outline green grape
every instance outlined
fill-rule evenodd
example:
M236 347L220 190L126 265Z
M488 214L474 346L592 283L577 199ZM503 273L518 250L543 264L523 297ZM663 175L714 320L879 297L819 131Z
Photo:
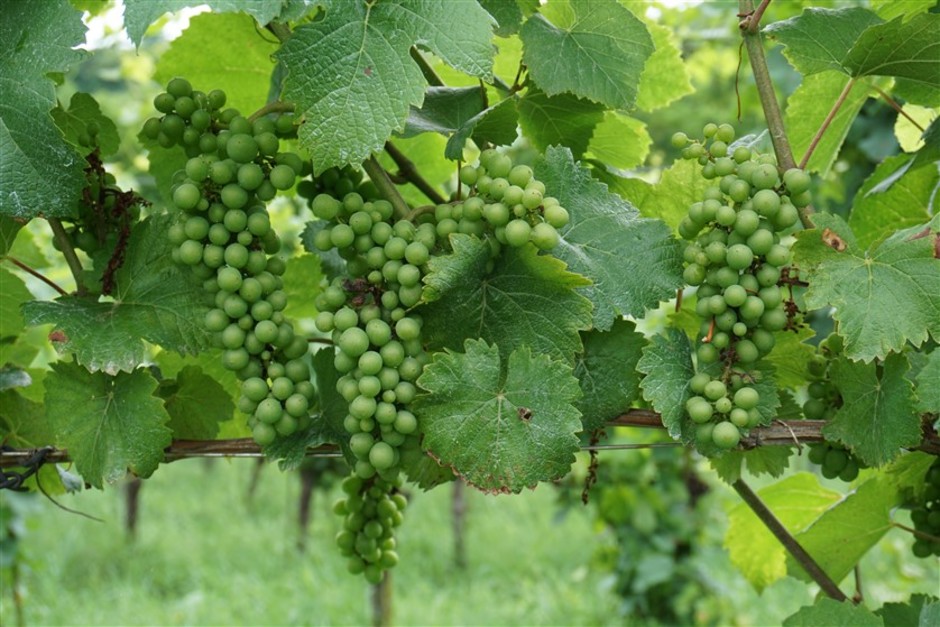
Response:
M737 446L741 438L741 434L738 428L730 422L718 422L714 427L711 433L712 440L717 447L724 449L731 449Z

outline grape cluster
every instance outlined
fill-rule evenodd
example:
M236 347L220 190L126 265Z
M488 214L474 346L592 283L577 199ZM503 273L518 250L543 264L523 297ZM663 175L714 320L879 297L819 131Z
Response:
M349 561L349 570L375 582L397 562L392 531L400 522L404 499L395 492L401 483L401 454L419 446L419 419L408 409L419 391L415 383L429 359L422 340L422 317L414 310L421 302L430 258L450 251L449 235L462 232L488 240L493 260L504 245L521 247L531 242L542 250L553 247L560 240L556 230L568 222L568 213L554 198L544 196L544 185L535 179L529 166L514 166L512 160L492 149L482 153L480 166L462 168L460 178L470 189L469 197L415 212L412 219L396 218L391 202L369 198L351 190L340 199L326 192L315 195L310 204L313 214L325 223L313 237L314 247L323 252L335 249L346 262L347 276L335 278L317 298L316 328L331 335L336 349L334 364L340 376L335 387L349 405L343 425L350 436L349 448L356 461L351 475L343 485L347 496L334 507L346 520L336 542ZM360 191L370 189L354 177Z
M842 352L843 342L841 336L834 333L820 343L818 350L808 364L810 382L807 389L809 399L803 405L803 416L809 420L830 420L842 404L842 397L829 378L829 368L832 360ZM829 479L837 478L848 483L857 477L860 469L868 467L865 463L854 456L850 451L840 444L832 442L813 443L807 458L813 463L821 466L822 475Z
M359 169L348 165L341 168L331 167L316 176L311 176L300 181L297 186L297 194L311 202L318 194L324 194L337 198L342 198L350 193L355 192L365 199L370 200L379 199L379 193L372 182L368 180L363 180L363 172Z
M310 424L308 408L316 394L306 362L307 341L297 335L282 312L287 304L281 277L286 263L274 254L280 250L280 240L272 228L264 203L274 197L278 190L290 189L306 168L297 154L278 151L281 138L296 134L291 114L251 121L234 109L223 109L227 96L220 90L205 93L194 91L187 80L175 77L153 103L164 116L147 120L142 133L166 147L182 145L189 157L184 169L176 174L172 191L173 204L180 210L178 222L171 227L167 236L174 245L173 260L188 266L204 283L211 307L205 316L205 327L212 333L213 343L224 350L221 363L243 382L238 407L248 417L253 436L260 445L268 445L279 436L288 436Z
M925 558L931 555L940 556L940 457L933 462L925 477L926 486L923 491L922 496L911 512L911 518L916 531L924 535L917 535L912 546L912 553L919 558Z
M679 226L679 234L688 241L684 251L684 280L697 288L696 314L703 320L697 350L698 371L689 384L694 395L687 401L686 412L697 427L697 441L728 449L738 445L742 430L757 426L761 418L757 408L760 398L748 369L771 351L775 343L774 333L791 325L781 284L781 270L790 262L790 250L780 240L781 233L798 223L798 208L808 205L810 178L798 168L786 171L781 179L773 155L761 155L746 146L729 146L736 136L732 126L709 124L704 127L705 142L692 141L683 133L675 133L671 143L682 150L683 158L696 160L703 166L702 175L716 184L706 190L702 200L691 205Z

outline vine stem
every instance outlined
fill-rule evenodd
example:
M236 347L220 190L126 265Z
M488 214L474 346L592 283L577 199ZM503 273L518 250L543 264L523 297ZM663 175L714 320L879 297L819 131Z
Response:
M280 101L275 101L265 105L253 113L247 118L249 122L253 122L262 117L270 113L287 112L293 112L296 106L292 103Z
M55 218L48 218L47 220L53 232L54 238L67 262L76 284L76 293L81 296L87 293L82 277L83 273L83 268L79 259L64 227L59 219Z
M385 145L385 150L395 163L399 169L399 174L408 182L412 183L430 200L435 204L443 204L448 201L432 187L421 175L412 161L394 145L389 140Z
M838 586L789 532L745 481L738 479L731 485L761 521L773 534L828 596L840 602L848 601L848 597L840 590Z
M812 139L798 167L804 170L818 145L822 137L841 108L855 84L855 79L851 78L846 84L836 101Z
M404 199L400 194L387 173L374 156L370 156L367 160L363 162L363 168L377 188L381 195L393 205L395 217L399 219L405 219L410 211L408 206Z
M891 521L890 525L908 532L917 537L934 542L940 542L940 537L920 531L897 522Z
M47 277L19 260L9 255L6 255L2 257L12 263L22 270L42 281L51 287L63 296L67 296L69 294L63 288Z
M428 62L421 52L416 47L412 46L410 50L410 55L419 67L427 83L432 86L445 86L445 84Z
M764 0L755 12L752 0L739 0L739 15L743 18L739 25L754 77L756 86L779 166L783 170L794 168L796 164L787 135L782 115L768 67L759 30L759 20L771 0ZM815 228L811 218L812 208L808 206L799 210L800 221L805 229Z

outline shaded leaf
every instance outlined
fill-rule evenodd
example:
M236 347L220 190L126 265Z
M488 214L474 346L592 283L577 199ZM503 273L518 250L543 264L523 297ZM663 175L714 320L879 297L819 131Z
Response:
M425 447L439 462L450 466L470 484L484 491L513 492L562 476L568 472L579 445L575 433L581 430L579 413L572 404L580 394L577 381L572 377L571 368L544 355L533 355L526 346L513 351L502 367L499 348L478 340L467 340L464 354L448 351L437 354L419 379L419 386L430 393L415 400L415 411L421 418Z
M804 607L783 621L783 627L816 627L823 625L830 627L883 627L885 623L862 605L854 605L851 601L840 602L824 596L815 605Z
M24 318L20 311L21 305L31 299L32 295L21 278L0 266L0 293L2 297L0 301L0 339L19 335L24 328Z
M785 20L772 23L762 30L766 34L786 47L782 53L801 74L808 75L829 70L835 70L845 73L844 61L859 38L870 26L879 24L884 21L870 10L858 6L839 9L807 8L798 16Z
M693 423L685 417L685 403L691 395L689 384L690 380L695 373L692 362L692 347L689 338L679 330L667 328L665 335L655 335L642 351L643 354L638 363L637 370L646 375L640 382L644 397L662 417L663 424L672 438L687 443L693 442L694 437Z
M927 13L914 16L906 21L900 16L889 22L872 26L862 33L844 59L844 66L854 76L874 75L900 77L925 89L940 89L940 14Z
M128 35L135 45L139 46L148 27L165 13L178 11L184 8L207 5L215 12L245 12L252 16L263 26L279 15L283 4L283 0L124 0L124 20Z
M444 154L447 159L456 160L463 159L463 150L467 139L471 137L479 147L488 142L497 145L507 145L512 143L517 135L517 125L519 118L515 100L507 98L490 107L485 109L465 122L448 140Z
M51 114L58 128L77 151L83 154L89 154L94 148L81 146L79 139L82 134L87 134L87 130L90 123L94 123L98 128L95 143L100 149L100 156L105 157L116 153L119 147L120 140L117 129L113 121L101 112L99 104L89 93L77 92L72 96L67 110L62 108L61 104L52 110Z
M727 483L732 483L740 478L745 466L749 472L757 476L767 474L774 478L779 477L788 469L790 456L794 453L792 448L780 446L762 446L747 451L732 450L719 457L710 458L710 463L721 479Z
M633 322L617 319L609 331L592 330L581 334L585 351L575 358L574 376L580 383L582 398L574 405L581 412L584 431L589 432L602 427L611 419L626 411L638 397L640 376L636 368L646 342L642 334L638 333Z
M604 119L604 106L570 94L563 93L551 97L536 88L530 88L518 103L519 124L526 137L530 139L535 147L541 151L545 151L552 145L562 145L568 147L576 155L580 157L587 149L596 126Z
M931 413L940 414L940 350L935 350L927 357L927 362L916 377L917 410L923 413Z
M608 111L604 113L603 119L595 128L588 147L588 157L599 160L608 166L625 170L642 165L648 155L652 141L645 123L635 118L629 117L614 111Z
M640 78L638 94L636 104L639 109L650 112L665 106L684 96L695 92L690 80L689 67L683 61L681 51L676 37L671 28L654 22L645 22L656 49L647 60Z
M166 410L170 417L168 427L172 430L174 438L183 439L211 439L217 436L220 424L233 418L235 407L230 394L213 378L205 373L197 366L185 366L176 376L175 380L161 382L159 391L164 399Z

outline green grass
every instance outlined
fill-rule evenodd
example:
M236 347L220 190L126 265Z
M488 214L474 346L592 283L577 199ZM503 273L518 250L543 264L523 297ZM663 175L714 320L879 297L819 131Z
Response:
M368 587L361 577L350 576L332 542L339 523L329 510L336 493L316 492L306 555L295 550L298 477L266 467L253 504L246 504L245 494L253 463L245 461L218 461L209 466L194 460L166 465L143 487L137 541L128 542L123 529L124 506L121 489L59 497L61 503L105 520L100 523L66 513L43 501L30 520L24 547L29 564L23 577L26 623L52 625L308 625L369 624ZM594 548L606 539L593 529L587 510L557 520L553 491L546 487L514 497L487 497L468 489L466 541L469 565L465 572L454 569L450 508L451 488L416 494L399 534L402 563L393 572L395 624L564 625L617 623L617 600L608 590L604 573L591 572L590 563ZM15 624L8 582L4 582L0 624Z

